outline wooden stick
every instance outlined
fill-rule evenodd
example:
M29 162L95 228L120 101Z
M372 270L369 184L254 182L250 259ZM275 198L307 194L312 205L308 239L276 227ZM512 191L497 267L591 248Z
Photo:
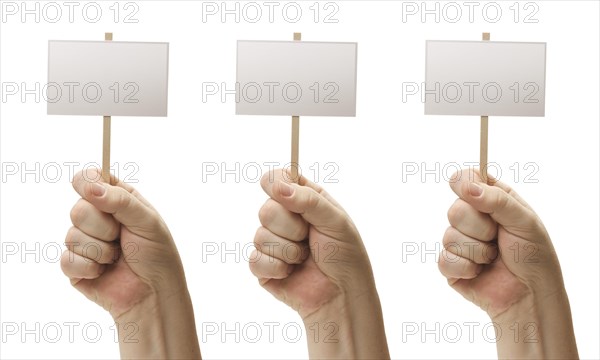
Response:
M480 174L483 180L486 184L488 181L488 177L487 173L488 167L488 129L489 121L488 116L481 116L480 121ZM482 33L482 41L490 41L490 33Z
M292 116L292 143L291 160L292 182L299 182L299 116Z
M483 181L486 183L488 182L487 170L488 162L488 116L481 116L481 120L480 143L480 173Z
M293 182L299 182L299 123L300 119L299 116L292 116L292 123L291 160L291 174ZM294 33L293 38L294 41L301 41L301 33Z
M103 116L103 149L102 172L102 177L105 182L110 184L110 156L111 134L111 116ZM105 35L105 41L112 41L114 34L106 32Z

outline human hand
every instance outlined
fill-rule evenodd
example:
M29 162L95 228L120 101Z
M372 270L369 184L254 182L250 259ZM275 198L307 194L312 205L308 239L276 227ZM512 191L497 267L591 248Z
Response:
M254 241L256 249L250 257L250 269L265 289L298 312L304 321L307 331L316 324L325 334L335 336L337 346L327 346L323 338L313 341L309 338L309 351L312 357L344 357L360 358L364 357L383 358L389 357L380 306L370 262L361 238L353 222L339 204L319 186L302 177L297 184L290 181L291 177L287 172L278 170L265 174L261 180L261 186L270 197L259 211L259 218L262 225L257 231Z
M61 259L61 267L73 286L87 297L108 311L116 321L127 326L118 328L122 356L163 358L167 356L200 356L195 329L193 313L182 264L176 246L166 225L156 210L131 186L113 177L110 184L105 183L101 178L99 169L90 169L75 175L72 183L75 191L82 197L71 210L72 228L68 231L65 241L67 248ZM176 338L187 339L185 344L178 346L168 341L169 337ZM161 334L168 329L169 334ZM130 342L132 335L137 337Z
M551 357L564 354L567 358L577 354L571 322L570 311L559 262L547 231L539 218L527 203L507 185L491 179L489 185L483 182L478 171L465 171L456 174L450 181L451 188L459 197L448 212L450 225L443 238L444 249L439 258L439 268L452 288L487 312L492 321L500 325L499 338L504 326L504 340L497 343L500 356ZM515 323L519 341L508 341L510 328L514 330ZM562 335L551 329L558 323L563 324ZM543 343L539 337L542 332L545 337ZM524 345L517 351L516 345ZM555 313L560 308L560 314ZM557 349L562 344L562 350Z

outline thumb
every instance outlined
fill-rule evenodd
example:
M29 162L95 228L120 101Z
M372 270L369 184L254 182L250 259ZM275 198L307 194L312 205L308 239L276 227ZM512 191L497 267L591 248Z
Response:
M341 209L336 206L321 194L310 187L299 185L295 183L288 183L279 179L273 185L271 192L271 196L289 211L301 215L307 222L311 224L320 232L326 235L339 239L344 239L344 236L347 232L349 221L347 214Z
M120 223L128 228L131 232L149 239L154 238L156 233L162 224L156 220L158 217L154 210L145 204L131 192L119 186L115 186L99 181L90 181L89 177L84 176L80 173L73 178L73 186L79 195L101 211L112 215Z
M466 181L461 184L460 197L480 212L489 214L491 218L501 225L508 231L515 235L527 238L537 227L538 217L532 210L519 201L516 197L497 186L490 185L480 182L472 182Z

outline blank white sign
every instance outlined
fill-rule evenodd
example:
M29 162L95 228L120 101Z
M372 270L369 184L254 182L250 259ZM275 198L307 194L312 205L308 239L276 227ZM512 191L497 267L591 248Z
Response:
M425 88L421 90L425 98L425 115L473 115L508 116L545 116L545 89L546 43L475 41L426 41L426 75Z
M356 89L357 43L287 41L237 41L237 52L236 114L247 115L285 115L308 116L356 116Z
M49 41L48 72L48 81L46 95L48 105L47 110L49 115L167 116L168 72L168 43L117 42L113 41Z

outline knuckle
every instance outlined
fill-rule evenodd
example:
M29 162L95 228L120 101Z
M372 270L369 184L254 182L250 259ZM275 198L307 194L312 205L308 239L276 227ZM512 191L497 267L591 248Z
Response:
M510 200L509 195L505 193L502 191L497 191L494 200L493 205L495 210L501 210L505 209L508 205Z
M446 230L444 234L442 242L443 244L444 249L446 249L446 250L457 243L457 230L450 226Z
M64 274L66 266L68 263L68 256L69 250L64 250L61 255L60 262L61 269L63 272Z
M105 239L108 241L112 241L117 239L119 235L120 231L120 227L117 225L110 218L107 220L111 221L110 225L107 226L103 228L104 230L104 235L103 239Z
M308 227L304 221L304 220L300 218L299 223L295 226L294 227L292 234L292 239L290 240L302 241L306 239L308 235Z
M464 275L466 275L468 272L470 267L470 263L464 259L461 258L460 261L460 269L461 267L460 273Z
M79 229L74 226L68 230L65 240L65 245L68 247L72 247L79 244L80 233L81 233Z
M268 236L268 230L263 227L259 227L256 231L254 239L254 244L257 249L260 249L266 240Z
M312 210L318 207L321 200L314 190L310 189L312 191L309 191L305 201L305 209L310 210Z
M305 231L303 226L296 226L292 231L289 240L294 241L304 241L306 238L306 231Z
M476 265L472 262L466 259L462 258L461 259L461 273L464 278L471 278L475 276L475 271Z
M131 194L124 190L122 191L117 191L118 195L117 196L116 202L118 210L119 209L125 209L129 207L131 203Z
M60 263L61 269L62 270L64 274L68 276L68 270L72 262L72 252L68 250L64 250L62 254L60 259Z
M441 273L445 275L447 274L447 271L448 263L446 259L446 250L442 250L439 255L437 265L438 265L438 269L440 272Z
M276 211L277 211L275 203L273 200L269 199L263 205L260 209L259 212L259 219L262 225L266 227L267 226L273 221L276 215Z
M287 270L289 265L285 262L277 259L275 259L275 273L279 276L283 276L284 278L287 274Z
M267 185L274 182L276 172L275 170L264 173L262 176L260 182L263 187L263 189Z
M458 199L457 199L449 209L447 213L447 216L449 221L451 225L455 225L459 223L464 218L466 210L466 205L462 200Z
M260 254L258 250L254 250L251 254L248 262L250 271L256 276L258 276L258 263L260 259Z
M451 177L450 177L448 182L450 186L451 188L453 184L459 181L462 177L463 173L465 170L460 170L455 172L454 172Z
M80 199L79 201L75 203L70 212L70 217L72 224L76 226L82 224L84 220L87 216L87 207L85 201L86 200Z
M85 259L87 260L84 260L85 268L85 274L89 274L91 275L96 274L99 272L100 264L99 264L95 261L89 259Z
M101 178L101 170L97 168L88 168L86 169L81 171L79 181L83 181L88 184L86 184L87 191L89 192L91 188L91 183L99 181Z
M496 237L497 233L497 225L494 223L489 223L491 224L487 224L483 232L483 238L482 240L486 241L490 241L494 239Z

